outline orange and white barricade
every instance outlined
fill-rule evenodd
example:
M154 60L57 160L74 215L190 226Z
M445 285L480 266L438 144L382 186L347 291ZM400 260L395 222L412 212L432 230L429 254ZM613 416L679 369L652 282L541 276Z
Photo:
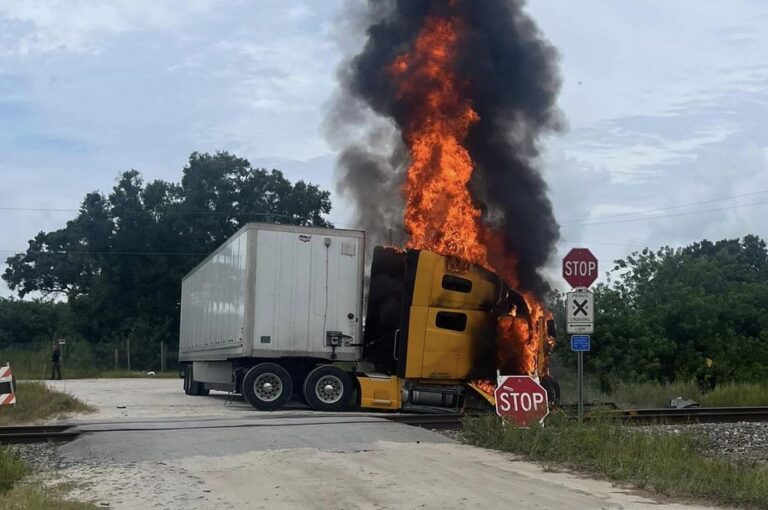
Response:
M11 368L9 363L5 366L0 367L0 406L16 404L16 400L14 384Z

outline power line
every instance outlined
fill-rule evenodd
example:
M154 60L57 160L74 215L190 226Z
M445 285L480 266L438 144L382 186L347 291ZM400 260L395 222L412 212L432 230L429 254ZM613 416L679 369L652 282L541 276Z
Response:
M295 215L279 213L263 212L220 211L186 210L177 211L169 210L160 210L158 211L149 210L145 211L125 211L136 214L155 214L159 213L173 215L239 215L295 218ZM0 211L38 212L80 212L80 209L54 208L39 208L17 207L0 207Z
M628 213L612 214L592 217L561 224L561 226L569 226L589 223L595 220L616 218L621 217L641 215L656 212L676 209L717 202L725 200L729 200L768 193L768 189L767 190L759 191L742 194L723 197L700 201L674 205L663 207Z
M607 242L585 241L574 242L567 239L560 239L560 241L567 245L578 247L582 245L588 245L609 246L629 248L646 248L646 245L635 244L613 243Z
M590 222L570 224L563 224L562 227L587 226L600 225L615 224L664 219L675 217L687 216L722 211L762 205L768 204L768 201L762 201L753 203L736 205L732 206L694 211L689 212L654 216L602 222Z
M48 251L40 252L41 255L105 255L128 256L206 256L210 254L199 252L200 253L191 252L187 253L183 252L142 252L138 251L134 252L130 251L117 252L105 251L58 251ZM24 253L26 250L0 250L0 253Z

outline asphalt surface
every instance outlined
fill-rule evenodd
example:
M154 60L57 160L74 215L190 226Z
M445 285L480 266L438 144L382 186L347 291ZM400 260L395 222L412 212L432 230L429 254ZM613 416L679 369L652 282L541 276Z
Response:
M324 414L298 408L272 413L257 412L240 401L230 406L223 397L188 397L181 392L181 381L172 379L133 379L119 380L64 381L51 385L70 392L99 408L95 414L72 417L85 433L70 443L18 446L23 455L41 468L37 482L53 485L67 481L73 498L92 501L103 507L123 509L294 509L305 508L342 509L470 509L479 508L596 509L646 509L650 505L674 509L701 508L656 501L616 487L605 481L593 481L573 474L544 471L540 466L494 451L462 445L441 434L393 422L365 413Z
M453 443L450 439L427 430L393 423L384 419L358 416L325 418L313 416L283 418L267 417L244 420L219 419L176 421L154 420L150 422L116 423L78 426L85 433L75 440L60 447L58 452L71 460L115 462L148 462L180 459L197 455L220 457L257 451L306 448L342 452L363 450L378 442L407 443L427 442L438 443Z

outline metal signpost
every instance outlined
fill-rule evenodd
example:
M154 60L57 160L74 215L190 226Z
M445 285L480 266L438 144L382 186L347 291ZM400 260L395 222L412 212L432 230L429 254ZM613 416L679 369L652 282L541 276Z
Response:
M590 336L594 331L594 294L587 289L598 277L598 260L587 248L574 248L564 257L562 271L563 277L575 290L566 294L566 327L567 333L572 334L571 341L571 350L577 352L578 388L578 419L582 424L584 415L583 378L583 353L589 351L591 346Z
M64 366L64 347L66 344L66 339L60 338L57 342L60 347L60 367L63 368Z
M583 423L583 416L584 412L583 405L583 353L590 351L590 337L587 335L573 335L571 338L571 350L577 352L578 368L578 417L579 423Z

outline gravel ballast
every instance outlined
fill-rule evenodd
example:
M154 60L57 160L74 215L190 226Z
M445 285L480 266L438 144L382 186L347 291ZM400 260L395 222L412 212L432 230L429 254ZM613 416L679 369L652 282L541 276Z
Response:
M768 422L740 422L736 423L708 423L684 425L664 425L652 427L671 433L690 433L704 436L709 444L706 454L714 456L724 456L736 462L756 462L768 466Z

